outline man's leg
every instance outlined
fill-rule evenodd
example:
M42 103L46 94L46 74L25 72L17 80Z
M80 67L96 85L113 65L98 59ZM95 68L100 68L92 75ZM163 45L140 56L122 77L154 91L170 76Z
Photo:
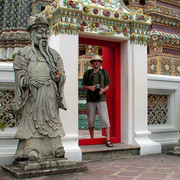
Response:
M106 136L106 140L110 140L110 127L106 127L108 128L105 128Z
M106 145L109 147L113 147L113 146L110 140L110 128L109 117L108 113L107 104L106 102L99 102L97 108L98 106L98 112L100 117L101 123L102 128L105 128L106 136Z
M108 128L105 128L106 136L106 145L109 147L113 147L113 146L110 140L110 127L106 127Z
M94 137L94 124L96 112L96 107L95 103L90 103L92 102L88 103L87 104L87 110L88 122L89 128L90 138L93 139Z
M91 139L94 139L94 127L89 127L89 131Z

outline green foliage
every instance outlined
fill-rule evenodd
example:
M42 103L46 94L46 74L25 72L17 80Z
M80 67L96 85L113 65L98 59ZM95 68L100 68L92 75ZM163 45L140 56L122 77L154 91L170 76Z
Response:
M18 53L13 53L12 56L13 61L14 59L17 54Z
M3 132L6 126L7 126L7 122L3 121L0 122L0 127Z

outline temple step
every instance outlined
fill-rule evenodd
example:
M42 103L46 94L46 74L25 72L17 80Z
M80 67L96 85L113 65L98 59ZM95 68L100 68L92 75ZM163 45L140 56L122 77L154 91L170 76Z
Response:
M140 151L140 147L139 146L123 144L121 143L117 143L112 145L114 146L112 147L108 147L104 144L92 145L86 145L80 146L80 147L82 151L82 159L83 161L106 160L110 159L109 160L121 158L129 158L133 156L138 156Z

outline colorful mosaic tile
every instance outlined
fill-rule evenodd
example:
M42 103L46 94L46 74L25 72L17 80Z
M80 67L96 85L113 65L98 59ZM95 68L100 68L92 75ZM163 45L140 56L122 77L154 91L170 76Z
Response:
M12 0L6 0L5 3L4 7L3 22L3 30L8 30L10 28L11 24L10 19L11 21L11 15L12 7L11 6Z
M13 11L11 13L11 27L9 28L13 29L17 29L18 21L17 23L18 19L18 7L19 9L18 5L18 1L17 0L13 0L12 3L12 7Z
M37 2L43 4L44 2L44 8L47 4L52 2L52 0L6 0L4 1L0 0L0 47L2 48L13 47L11 48L18 47L23 47L29 44L30 44L30 39L28 34L26 30L27 28L27 23L28 19L31 14L32 5ZM10 58L4 60L10 61L11 59ZM38 13L39 13L43 10L40 9ZM5 59L0 59L0 61L5 61L3 60Z
M1 2L0 0L0 34L2 32L3 22L3 12L4 6L4 2Z
M148 73L153 74L157 74L158 70L158 64L156 63L158 63L156 59L150 59L148 62Z
M180 76L180 60L176 61L174 63L174 75L176 76Z
M171 75L172 73L172 62L169 60L165 59L161 59L161 70L162 74L167 75Z
M22 0L19 4L19 8L22 10L19 12L18 21L18 26L21 27L25 28L26 30L27 26L28 18L30 16L31 10L31 1L27 0Z
M150 50L151 55L153 53L162 52L163 50L162 46L170 46L179 48L180 42L180 36L179 34L175 34L167 32L165 32L153 29L154 30L152 30L148 32L149 38L148 43Z
M31 15L33 15L41 13L42 10L44 10L44 8L48 5L54 1L52 0L33 0L31 11Z
M63 33L70 34L76 34L80 31L86 33L91 33L106 36L111 36L120 37L131 38L132 42L135 42L141 44L146 44L148 38L147 31L151 22L150 18L146 15L142 15L142 10L137 13L132 13L125 8L121 1L104 0L96 1L88 0L76 1L78 0L68 1L64 0L63 3L59 0L55 1L42 12L49 21L52 27L52 32L56 34ZM133 33L133 36L130 34Z
M180 56L175 56L175 55L159 53L160 54L154 54L148 55L148 70L147 70L149 74L156 74L167 75L176 76L180 76Z

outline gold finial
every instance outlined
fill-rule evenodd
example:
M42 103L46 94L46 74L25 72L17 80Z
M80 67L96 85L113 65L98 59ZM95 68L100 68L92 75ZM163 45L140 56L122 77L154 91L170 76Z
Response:
M144 9L140 8L138 9L138 13L143 14L143 10Z
M110 3L110 0L106 0L106 3Z

